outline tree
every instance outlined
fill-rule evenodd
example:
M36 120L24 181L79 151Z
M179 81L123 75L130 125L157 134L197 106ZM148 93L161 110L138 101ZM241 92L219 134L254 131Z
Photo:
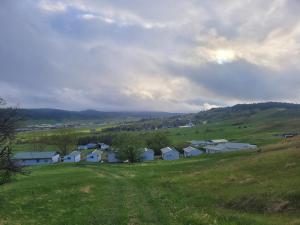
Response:
M57 135L52 135L48 137L47 138L47 143L51 145L53 145L57 147L59 152L63 155L65 155L67 154L76 148L77 140L77 139L74 133L72 133L67 130L60 130L59 134Z
M116 150L116 154L118 159L123 161L127 160L131 163L138 162L141 160L142 148L143 146L144 148L144 143L142 139L139 136L130 134L126 133L128 134L121 134L116 137L113 141L113 146Z
M154 150L156 156L160 154L160 149L166 147L170 145L171 143L170 139L167 136L167 135L161 132L156 132L158 133L153 134L149 137L146 140L147 147L148 147Z
M11 180L11 176L16 173L23 173L22 167L13 162L12 157L12 143L15 138L16 130L19 123L20 119L17 114L17 108L3 108L6 104L4 100L0 97L0 185L8 182Z

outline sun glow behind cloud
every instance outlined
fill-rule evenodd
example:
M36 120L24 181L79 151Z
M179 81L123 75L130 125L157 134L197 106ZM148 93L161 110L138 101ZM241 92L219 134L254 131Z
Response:
M236 60L236 55L235 51L228 49L220 49L216 50L214 54L215 54L215 61L219 64L229 63L235 60Z

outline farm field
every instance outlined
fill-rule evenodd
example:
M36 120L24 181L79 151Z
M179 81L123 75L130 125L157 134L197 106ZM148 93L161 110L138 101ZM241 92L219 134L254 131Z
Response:
M64 164L30 167L31 173L25 176L19 175L10 183L0 187L0 225L59 224L63 225L112 224L163 224L240 225L300 225L300 150L300 139L295 138L263 147L261 152L251 151L209 155L169 162L159 160L151 163L131 164Z

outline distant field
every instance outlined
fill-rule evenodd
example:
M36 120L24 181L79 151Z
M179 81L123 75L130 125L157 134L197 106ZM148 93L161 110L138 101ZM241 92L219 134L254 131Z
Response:
M30 168L33 172L26 176L19 175L13 182L0 188L0 224L14 225L19 224L25 225L42 224L81 225L94 224L196 224L207 225L300 225L300 139L291 141L266 146L261 153L253 152L244 152L210 155L170 162L160 161L138 164L118 164L114 165L104 164L63 164Z

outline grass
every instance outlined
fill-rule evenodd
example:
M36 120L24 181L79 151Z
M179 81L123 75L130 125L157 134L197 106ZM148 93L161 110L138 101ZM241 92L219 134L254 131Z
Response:
M13 182L0 187L0 225L20 224L24 225L43 224L79 225L98 224L157 224L242 225L295 225L300 224L300 160L300 139L292 139L292 141L267 146L259 153L251 151L209 155L169 162L164 161L136 164L63 164L31 167L32 173L26 176L17 176Z

